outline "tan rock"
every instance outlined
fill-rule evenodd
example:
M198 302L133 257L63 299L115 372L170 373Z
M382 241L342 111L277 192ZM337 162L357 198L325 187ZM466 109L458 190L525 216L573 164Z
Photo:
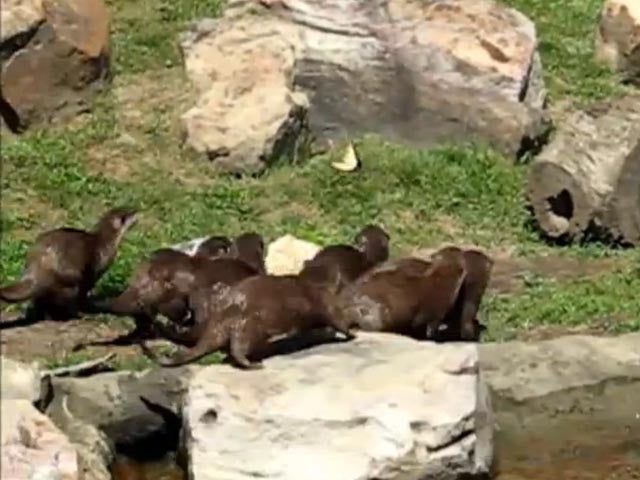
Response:
M321 247L311 242L296 238L295 236L288 234L275 240L268 245L265 260L265 264L267 272L274 275L298 274L302 269L305 261L314 257Z
M295 136L304 133L304 113L297 116L292 128L292 106L309 104L308 124L317 141L367 132L377 133L411 144L426 146L442 140L468 139L469 135L484 137L511 154L517 151L526 137L535 137L540 129L544 96L535 27L523 14L492 1L417 2L406 0L337 0L329 2L306 0L256 1L230 0L224 17L218 20L206 19L193 25L182 40L186 71L200 100L184 116L187 144L219 161L225 169L254 171L268 164L267 159L285 152L305 153L306 136L296 142ZM282 142L274 141L273 129L278 129Z
M0 386L0 398L6 400L26 400L30 402L35 402L40 399L42 383L41 382L41 373L34 365L30 365L16 361L1 355L0 360Z
M3 98L2 117L12 130L18 130L30 124L46 122L54 118L64 118L87 108L88 101L105 79L108 66L108 12L102 0L11 0L2 4L2 41L0 45L0 54L7 60L2 63L2 94Z
M596 58L628 77L628 79L640 82L640 0L607 0L602 10L596 35Z
M52 479L61 480L79 480L77 454L75 449L69 441L48 418L39 412L26 400L14 400L2 399L0 403L1 417L1 447L0 478L10 480Z

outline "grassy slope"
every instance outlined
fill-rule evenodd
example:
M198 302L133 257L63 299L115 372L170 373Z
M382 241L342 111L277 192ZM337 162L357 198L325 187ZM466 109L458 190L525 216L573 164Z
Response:
M323 156L299 167L280 165L262 179L234 179L207 174L211 167L179 147L177 117L184 108L179 86L182 82L176 38L186 20L218 12L217 0L110 0L113 18L114 89L100 98L92 115L69 126L33 132L3 145L2 278L12 278L19 273L27 243L44 228L65 223L89 225L108 204L129 203L144 209L144 220L126 239L115 265L99 285L102 290L120 290L135 263L152 247L214 232L235 233L248 228L262 231L269 239L287 231L320 242L346 240L365 222L381 221L393 235L396 253L449 240L472 241L488 247L513 248L521 255L550 252L588 257L619 254L629 260L621 271L606 272L596 280L555 282L548 280L536 281L516 296L489 296L484 307L491 324L491 339L511 338L519 329L540 325L601 323L603 319L620 319L607 327L618 330L639 329L640 287L637 252L614 252L598 246L553 249L543 244L527 226L522 191L527 166L515 166L482 145L445 146L427 151L412 151L370 137L358 141L367 169L359 175L342 175L332 170ZM552 102L568 101L577 103L611 96L621 90L613 76L592 64L592 36L600 0L508 0L536 21L541 39L541 49Z

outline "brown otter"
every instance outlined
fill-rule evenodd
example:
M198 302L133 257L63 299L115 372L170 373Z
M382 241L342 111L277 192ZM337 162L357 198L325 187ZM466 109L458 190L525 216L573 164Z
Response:
M243 279L261 273L249 263L255 263L257 258L263 255L263 240L256 234L258 242L253 236L250 247L242 237L238 237L243 246L237 247L238 239L234 240L230 250L227 247L228 243L224 237L211 237L200 245L193 256L176 250L165 248L153 252L150 258L139 265L135 270L127 289L117 297L101 303L98 307L101 311L119 315L129 315L134 318L135 326L133 331L113 339L81 343L75 346L74 351L89 346L128 345L141 339L154 336L153 321L157 315L163 315L176 325L185 324L191 313L189 298L193 291L207 287L221 288L232 285ZM235 255L234 259L227 255Z
M440 338L447 339L462 340L469 341L478 339L481 331L486 328L477 321L477 316L482 300L487 288L494 262L489 256L479 250L471 249L464 249L463 253L465 270L465 277L455 304L453 308L447 315L444 321L447 327L445 336ZM441 250L446 251L457 247L447 247Z
M457 247L445 247L435 253L431 260L424 260L410 257L392 260L378 266L366 273L339 296L338 311L349 326L353 325L366 330L380 330L406 334L418 339L445 340L475 340L484 327L478 323L476 316L490 277L492 260L482 252L475 250L463 250ZM439 327L446 327L443 335Z
M197 360L217 350L226 349L237 366L246 369L262 368L262 361L252 362L249 358L262 358L274 338L308 331L329 326L342 333L349 339L354 337L347 330L336 328L332 314L334 297L341 280L336 273L332 282L326 279L319 281L305 279L295 275L274 276L270 275L260 275L243 280L220 295L213 295L201 288L194 297L195 316L202 318L186 337L162 327L162 334L179 343L192 343L192 347L178 352L173 359L166 361L158 358L143 340L140 344L145 353L161 365L171 367L183 365Z
M194 255L212 258L223 256L229 254L230 250L232 244L228 237L215 235L204 240L196 249Z
M411 258L395 260L371 270L339 293L336 309L337 321L342 329L357 328L370 331L383 331L403 334L418 338L432 335L454 305L465 277L463 254L461 250L446 250L436 252L430 261Z
M335 267L339 269L339 273L345 284L351 283L363 273L373 267L388 260L389 254L389 236L381 227L374 225L366 225L354 238L356 247L349 245L331 245L322 249L310 260L306 261L300 274L303 278L315 274L322 274L323 269Z
M33 320L39 320L43 318L60 319L72 318L78 314L80 310L87 306L87 297L89 293L116 257L119 245L125 233L136 222L136 210L120 207L111 209L104 214L91 231L67 227L59 228L42 233L36 239L34 244L27 253L25 265L21 278L14 284L0 288L0 299L12 303L30 300L32 304L26 316Z
M257 271L262 274L266 272L264 259L265 247L262 236L254 232L250 232L239 235L235 238L229 249L229 255L233 258L240 259L252 266Z

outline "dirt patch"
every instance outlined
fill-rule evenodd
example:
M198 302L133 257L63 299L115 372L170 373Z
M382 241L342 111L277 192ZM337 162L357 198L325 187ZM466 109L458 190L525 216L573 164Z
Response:
M548 255L529 259L507 258L497 258L495 263L489 288L499 293L516 293L525 287L527 283L532 276L545 279L552 279L561 281L590 278L619 269L625 264L625 259L615 257L595 259L585 259L566 257L555 255Z
M139 363L141 356L138 346L110 348L102 347L91 347L77 353L72 352L72 348L78 343L86 340L108 338L127 332L131 327L128 323L120 319L107 322L93 318L86 318L63 322L43 321L29 326L0 329L0 353L8 357L22 361L40 361L43 365L77 363L83 359L100 357L112 351L117 353L117 363Z

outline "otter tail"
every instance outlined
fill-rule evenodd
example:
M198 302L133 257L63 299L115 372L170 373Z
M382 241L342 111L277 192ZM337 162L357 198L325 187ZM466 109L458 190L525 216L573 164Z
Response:
M32 278L24 277L18 281L10 285L0 288L0 299L9 303L15 303L24 301L30 298L35 294L36 284Z

